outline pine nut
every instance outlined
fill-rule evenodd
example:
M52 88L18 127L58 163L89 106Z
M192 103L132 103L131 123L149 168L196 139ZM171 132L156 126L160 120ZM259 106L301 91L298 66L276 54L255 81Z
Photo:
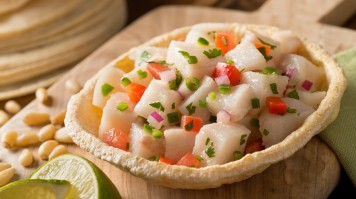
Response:
M58 141L58 142L71 144L74 143L71 137L69 136L65 127L63 127L58 130L57 131L54 138L56 138L54 139Z
M63 111L59 113L55 115L55 116L51 118L51 123L55 125L62 125L64 124L64 120L66 113L66 111Z
M3 134L1 142L2 142L3 147L7 148L11 148L15 147L17 138L18 136L17 132L13 131L8 131Z
M68 153L67 147L63 145L60 145L56 146L50 154L49 156L49 160L50 160L60 155Z
M41 128L38 134L39 138L39 140L43 142L44 141L45 141L53 139L55 134L57 130L55 126L53 124L49 124Z
M8 168L0 172L0 187L10 182L10 181L13 177L16 171L14 167L9 167L11 168Z
M44 104L48 102L48 94L46 89L44 88L38 88L35 93L36 99L39 102Z
M10 118L9 116L5 111L1 110L0 111L0 127L4 125Z
M38 152L40 159L44 160L48 160L49 156L54 149L54 148L58 146L58 142L54 140L50 140L48 141L47 141L41 144L41 145L38 150Z
M81 90L82 86L79 83L79 82L74 79L69 79L65 82L65 86L66 90L73 94L77 93Z
M26 149L24 149L18 159L18 160L21 164L22 165L25 167L26 167L30 166L33 162L34 158L33 159L33 155L30 150Z
M0 163L0 172L11 167L11 165L7 163Z
M21 110L21 106L15 101L14 100L10 100L6 102L4 106L5 110L9 113L11 114L15 114L19 112Z
M39 139L38 135L34 132L27 132L23 134L18 137L16 141L16 146L21 147L27 147L27 146L39 143Z
M24 116L23 121L24 123L30 126L36 126L45 124L49 123L50 119L50 118L49 114L45 113L33 112L29 112Z

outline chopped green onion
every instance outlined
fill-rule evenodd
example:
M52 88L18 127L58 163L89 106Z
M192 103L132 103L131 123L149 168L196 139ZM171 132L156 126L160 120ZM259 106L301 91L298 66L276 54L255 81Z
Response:
M137 75L139 76L139 79L143 79L147 77L147 72L140 69L137 71Z
M186 85L188 89L192 91L196 91L200 86L201 85L200 80L194 77L192 79L188 78L187 78L185 82L186 82Z
M193 102L192 102L186 106L187 111L188 109L189 115L190 115L194 113L195 113L196 109L196 106L193 105Z
M210 158L214 157L215 155L215 150L213 146L214 145L209 146L205 151L206 155Z
M153 56L149 53L149 52L145 50L146 51L143 51L140 57L142 60L146 61Z
M210 139L209 136L206 140L205 145L208 145L210 143Z
M297 90L294 90L290 91L287 95L287 97L297 99L299 100L300 99L298 94Z
M239 151L235 151L233 154L234 160L238 160L242 158L244 155L243 153Z
M175 109L175 103L172 103L171 108L171 109Z
M207 58L212 59L222 55L222 51L219 49L214 48L212 49L211 49L203 51L203 53Z
M222 36L222 41L224 46L225 46L229 45L227 43L227 41L225 37L226 36Z
M261 47L256 49L259 50L259 51L264 57L266 61L267 62L273 58L272 56L267 56L265 47Z
M209 43L205 38L199 37L197 41L198 43L199 44L203 46L208 46L209 44Z
M162 61L157 61L147 62L149 63L153 63L160 64L166 66L171 66L174 64L172 63L167 63L166 60L160 60Z
M180 119L178 112L171 112L173 113L168 113L167 116L169 123L178 123Z
M194 64L198 63L198 60L196 56L191 56L188 52L184 51L178 51L181 55L182 53L182 56L186 59L189 64Z
M151 134L154 128L149 124L145 123L143 127L145 128L143 128L145 132L150 133Z
M246 141L247 134L246 136L246 134L242 134L244 135L241 135L240 141L240 145L243 145Z
M220 93L225 94L229 94L231 91L231 87L232 86L223 84L218 87Z
M250 121L250 125L254 127L259 127L259 120L256 118L252 118Z
M183 79L183 78L179 70L176 70L176 79L173 80L169 82L169 88L172 90L178 90L179 86Z
M150 105L151 106L158 109L163 112L165 111L165 109L161 103L159 102L155 102L148 105Z
M227 58L226 63L230 65L234 65L235 63L233 60L229 59L228 60Z
M122 112L128 109L128 104L125 102L121 102L117 105L116 109Z
M152 132L152 136L155 138L161 138L163 136L163 132L157 129L153 129Z
M278 94L277 85L276 83L272 83L271 85L270 83L270 87L273 94Z
M193 120L191 121L184 126L184 129L187 131L191 131L193 129L194 125L194 124Z
M207 104L206 100L199 100L199 107L206 108L207 106Z
M267 136L269 133L270 132L266 129L263 130L263 135Z
M254 98L250 100L252 101L251 102L252 108L256 109L254 108L260 108L260 102L259 98Z
M212 123L216 123L217 119L217 117L212 115L209 117L209 122Z
M296 113L296 109L295 109L288 107L286 111L288 113Z
M200 162L204 160L201 156L195 156L198 161Z
M262 72L264 74L275 74L277 71L277 69L273 67L265 67Z
M153 156L148 159L151 161L159 161L160 157L158 156Z
M114 88L114 87L107 83L106 83L102 85L101 88L101 92L104 97L108 95Z
M271 44L264 41L260 38L258 38L262 44L267 45L271 47L271 49L275 49L277 46Z
M128 144L130 143L126 143L126 149L128 150L130 145Z
M216 99L216 93L214 92L210 92L208 95L209 99L214 100Z
M127 86L131 84L131 82L129 78L125 77L121 79L121 84L126 87Z

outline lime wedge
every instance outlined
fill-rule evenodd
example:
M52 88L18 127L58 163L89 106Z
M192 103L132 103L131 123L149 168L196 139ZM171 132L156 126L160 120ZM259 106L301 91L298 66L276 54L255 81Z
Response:
M41 167L34 171L30 177L32 179L50 179L67 180L73 185L78 196L75 198L82 199L112 199L122 199L116 187L106 175L98 167L88 160L82 157L70 154L65 154L51 160L41 166Z
M17 198L32 199L56 199L73 198L71 195L72 185L68 181L62 180L53 180L31 179L22 180L13 182L7 185L0 188L0 199L13 199Z

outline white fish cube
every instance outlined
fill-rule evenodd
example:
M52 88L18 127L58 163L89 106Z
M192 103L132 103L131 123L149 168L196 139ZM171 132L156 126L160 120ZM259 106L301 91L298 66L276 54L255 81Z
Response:
M281 68L290 78L289 83L288 85L292 86L296 86L297 89L312 92L317 90L320 88L323 78L324 73L322 69L318 67L302 56L293 54L289 54L289 55L284 56L282 61L281 62ZM310 83L306 83L306 81L308 82Z
M190 43L197 45L199 43L197 42L200 37L206 39L209 43L210 46L214 46L215 44L215 33L223 31L225 31L228 29L228 25L227 24L213 23L201 23L203 24L194 25L189 32L186 37L185 42Z
M262 133L262 137L263 143L266 148L278 143L282 141L291 133L300 127L304 121L314 110L313 108L305 104L299 100L294 99L290 98L282 98L287 104L289 108L296 109L296 113L287 113L283 115L273 114L269 113L267 108L263 111L259 119L260 127L260 132Z
M116 93L112 95L111 95L103 109L100 126L99 127L99 138L102 138L102 134L106 131L112 128L115 128L120 130L126 133L130 133L131 124L137 119L137 115L133 112L134 107L134 103L130 101L128 96L127 93L119 92ZM125 103L129 106L126 110L122 111L118 110L117 106L122 102Z
M200 79L206 75L210 76L213 72L217 63L224 61L224 56L219 56L215 58L210 59L202 53L206 50L211 49L207 47L202 47L194 45L194 44L176 41L172 41L168 49L167 56L167 63L174 63L174 65L181 73L185 78L194 77ZM189 56L195 56L198 62L189 63L189 58L185 57L181 52L185 52L189 54Z
M147 62L162 61L166 60L167 50L167 48L160 47L146 46L141 48L134 50L136 51L132 51L129 55L130 58L135 61L135 67L138 67L143 65L147 65Z
M165 117L165 123L163 124L167 125L168 121L165 114L170 113L176 111L177 107L179 106L181 102L181 98L179 94L175 91L170 89L167 84L168 83L158 80L152 80L134 109L134 112L138 115L143 117L147 119L150 114L155 111L160 111L160 108L156 108L150 105L150 104L159 102L163 108L163 110L161 107L161 112L164 112L163 116ZM172 108L173 103L174 104L174 108Z
M153 77L152 76L147 70L147 64L142 64L142 65L135 68L131 71L128 73L124 74L120 80L120 82L122 78L127 78L133 83L137 83L142 85L147 86L149 85ZM125 86L121 84L122 87L125 91Z
M245 41L236 46L236 47L227 53L225 54L225 58L228 59L233 60L236 65L236 66L240 71L244 69L245 70L249 71L251 70L262 69L267 66L266 65L266 61L264 57L254 45L253 43L246 41Z
M231 88L231 93L227 94L216 93L216 99L212 99L210 95L206 99L208 106L212 113L216 115L219 111L224 110L228 112L231 116L232 121L238 121L245 117L245 116L252 107L251 106L251 99L254 97L253 92L251 88L248 84L241 84L239 85Z
M282 30L272 34L271 38L279 42L280 44L281 53L287 54L291 54L293 53L295 54L302 44L300 40L292 31L288 30Z
M215 82L211 77L207 76L205 76L201 82L201 86L191 95L179 106L179 111L184 115L189 115L189 110L188 112L187 106L192 103L193 104L191 105L196 107L195 113L191 114L193 116L202 118L204 124L208 123L210 115L211 115L209 109L206 107L202 107L199 105L199 101L205 101L209 93L213 91L216 92L217 88L217 86Z
M307 92L298 90L294 91L297 92L299 97L299 100L303 102L305 104L310 106L315 110L317 109L321 102L324 97L325 97L326 93L325 91L317 91L310 93L312 92ZM291 91L292 93L293 89L287 89L286 93L286 97Z
M119 69L113 66L111 67L105 68L101 73L100 71L99 77L97 81L94 89L93 98L93 105L102 109L105 105L107 101L111 94L119 91L123 89L120 88L120 79L125 73ZM106 95L105 91L103 94L103 90L105 90L105 86L111 86L112 90L108 93Z
M195 140L195 144L193 150L193 154L200 155L204 159L201 163L205 166L225 164L226 163L235 160L233 155L236 150L243 153L250 133L250 130L245 127L241 125L235 124L231 124L213 123L203 126L200 131L197 135Z
M165 157L172 160L176 163L182 157L187 153L193 151L194 144L195 142L195 138L197 134L195 132L185 131L184 129L180 128L170 128L172 129L167 129L164 131L165 143L166 144L165 151Z
M130 142L130 148L129 150L134 154L141 157L148 159L152 158L154 156L163 156L165 152L165 142L164 137L160 138L155 138L149 133L148 133L143 130L143 125L137 123L133 123L131 128L131 132L129 136Z

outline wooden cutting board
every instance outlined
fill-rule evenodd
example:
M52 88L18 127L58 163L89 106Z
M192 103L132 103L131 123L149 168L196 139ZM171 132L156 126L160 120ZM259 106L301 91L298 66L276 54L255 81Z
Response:
M325 22L335 18L330 16L338 16L338 21L329 21L335 24L344 22L355 7L355 0L316 0L312 1L306 0L269 0L258 11L249 13L234 10L216 9L205 7L179 6L167 6L156 9L131 24L77 66L49 89L52 100L51 106L45 106L34 101L32 102L0 129L0 135L10 129L14 129L21 133L30 130L37 130L23 125L22 116L30 111L45 111L53 115L65 109L70 94L64 88L64 82L70 78L74 78L83 83L108 62L132 47L139 45L153 37L172 30L178 27L190 25L201 22L231 22L265 24L273 25L290 29L299 35L304 36L323 46L332 54L351 47L356 39L356 32L350 30L317 22L322 18ZM341 167L335 155L328 146L315 136L307 145L296 153L292 157L273 165L263 172L247 180L229 185L225 185L219 188L203 190L187 190L171 189L148 183L141 179L121 171L114 166L97 158L75 146L69 146L71 152L86 157L100 167L112 180L124 198L187 198L270 198L326 198L335 187L339 180ZM37 146L30 148L35 152L36 163L30 168L24 168L18 163L17 158L22 150L12 151L0 147L0 161L11 163L18 170L14 180L25 178L42 163L37 156ZM332 14L324 17L328 13Z

